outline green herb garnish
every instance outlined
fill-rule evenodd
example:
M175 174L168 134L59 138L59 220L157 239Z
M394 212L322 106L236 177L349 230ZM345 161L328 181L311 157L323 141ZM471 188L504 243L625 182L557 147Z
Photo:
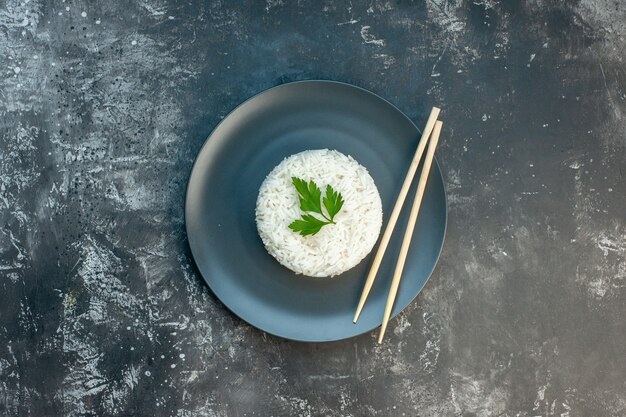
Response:
M320 231L323 226L330 224L335 224L334 217L342 208L344 201L341 194L333 189L329 184L326 188L325 198L321 199L321 190L312 180L308 182L296 177L292 177L292 182L298 193L300 205L300 209L305 212L309 212L318 214L322 216L324 220L319 219L310 214L303 214L301 218L289 224L289 228L293 231L299 233L303 236L314 235ZM322 208L322 203L327 213L326 215Z

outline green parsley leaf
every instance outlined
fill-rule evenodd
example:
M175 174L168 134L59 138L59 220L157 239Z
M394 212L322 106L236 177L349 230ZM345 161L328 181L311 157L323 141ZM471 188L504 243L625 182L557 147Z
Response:
M310 214L303 214L300 219L293 221L288 227L293 231L299 233L303 236L314 235L320 231L322 227L328 224L335 224L334 217L342 208L344 201L340 193L336 192L330 185L327 185L325 196L320 203L321 194L321 190L312 180L307 183L306 181L296 177L292 177L292 182L298 193L300 205L300 209L305 212L310 212L318 214L322 216L324 221ZM327 214L322 210L322 203L326 210Z
M327 185L326 190L326 194L323 200L323 204L326 209L331 221L333 220L335 215L340 211L342 207L344 202L342 197L340 193L336 192L330 185Z
M305 214L298 220L296 220L289 225L289 227L292 231L300 233L303 236L314 235L320 231L323 226L330 223L318 219L314 216Z
M308 182L296 177L292 177L292 182L296 189L299 195L300 207L302 211L309 211L322 214L320 202L321 191L313 181Z

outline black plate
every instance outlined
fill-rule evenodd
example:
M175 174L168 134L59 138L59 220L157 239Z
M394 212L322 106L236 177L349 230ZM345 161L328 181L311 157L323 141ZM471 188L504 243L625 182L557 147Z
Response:
M350 271L333 278L313 278L295 274L281 265L265 250L255 225L255 205L259 187L268 173L287 156L309 149L330 148L352 156L369 170L381 195L386 223L420 137L419 130L401 111L375 94L351 85L329 81L302 81L274 87L248 100L231 112L214 130L201 150L193 167L186 198L186 225L190 246L198 268L212 291L232 312L259 329L281 337L303 341L329 341L343 339L369 331L380 325L390 282L413 195L409 196L366 305L357 324L352 321L372 254ZM393 313L397 314L413 300L424 286L436 263L443 244L447 218L445 191L439 167L435 164L431 172Z

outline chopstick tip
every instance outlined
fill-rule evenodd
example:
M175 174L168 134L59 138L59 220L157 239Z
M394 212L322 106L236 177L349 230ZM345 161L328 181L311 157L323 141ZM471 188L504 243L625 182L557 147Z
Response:
M388 318L384 320L381 326L381 327L378 339L378 344L382 344L388 321Z

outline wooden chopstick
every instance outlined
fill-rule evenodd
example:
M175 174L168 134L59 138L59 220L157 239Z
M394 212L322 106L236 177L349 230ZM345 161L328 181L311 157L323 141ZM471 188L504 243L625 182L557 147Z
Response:
M417 191L410 214L396 266L385 308L383 320L378 340L378 343L382 343L384 335L397 293L406 259L417 219L426 185L434 157L435 151L439 138L442 126L442 122L438 120L435 124L429 143L428 149L419 181Z
M354 317L353 322L356 323L363 308L377 274L384 255L412 182L418 167L424 151L440 111L439 107L433 107L426 124L416 151L393 209L392 213L369 271L359 303Z

